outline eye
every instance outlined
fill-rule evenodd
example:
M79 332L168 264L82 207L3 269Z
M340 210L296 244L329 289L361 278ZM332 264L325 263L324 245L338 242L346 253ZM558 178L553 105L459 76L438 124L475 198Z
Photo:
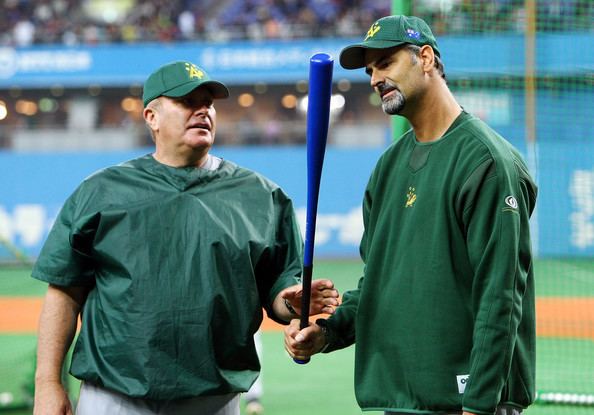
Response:
M175 101L180 104L187 107L190 107L192 104L193 103L191 98L189 97L182 97L175 100Z
M383 59L377 63L378 70L379 69L385 69L389 67L391 63L391 60L385 59Z
M191 108L199 108L205 106L210 108L213 104L213 100L209 98L199 98L188 96L182 97L177 100L177 102L186 107Z

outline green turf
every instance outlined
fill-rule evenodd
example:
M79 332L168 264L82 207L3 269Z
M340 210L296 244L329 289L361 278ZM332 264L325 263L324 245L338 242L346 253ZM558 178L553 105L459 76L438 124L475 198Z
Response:
M543 338L538 338L537 343L537 388L542 391L550 391L594 394L594 341L590 340ZM591 411L594 415L594 407Z
M582 259L540 259L535 262L536 296L561 296L584 297L590 297L594 296L594 261L590 258Z
M281 332L265 332L262 337L264 350L263 365L264 394L263 401L267 415L326 415L331 414L352 415L361 413L355 401L353 382L353 363L354 347L326 355L315 356L309 364L301 366L294 363L284 352ZM594 342L590 340L576 340L539 338L537 344L537 389L548 391L594 393ZM550 259L536 261L535 268L538 296L594 296L594 261L582 260ZM0 340L0 390L11 391L16 402L24 403L27 397L26 388L32 380L35 339L34 335L1 335ZM30 267L0 267L0 296L43 296L47 286L30 278ZM355 288L363 267L359 260L318 261L314 262L314 278L328 278L333 280L340 292ZM546 405L534 405L524 413L530 415L579 415L594 414L594 407ZM4 412L13 415L31 415L30 409ZM76 390L77 382L70 382L71 390ZM381 412L365 412L374 415Z
M32 395L33 376L34 372L35 346L36 339L34 335L1 335L0 346L0 408L6 407L23 406L26 402L30 402Z
M354 360L354 348L345 349L334 353L314 356L309 364L301 366L294 363L284 351L282 332L264 332L263 337L263 360L262 358L264 391L263 402L267 414L294 415L361 414L354 396L353 376ZM539 352L537 364L537 382L542 389L560 391L571 391L575 393L594 393L594 381L592 377L594 365L594 341L584 341L575 346L569 340L539 339L537 345ZM534 405L524 412L528 415L579 415L594 414L594 408L590 407L547 405ZM572 351L570 357L558 358L565 355L567 348ZM381 412L364 412L368 414L381 414Z
M349 348L332 353L314 356L307 365L297 365L284 351L282 332L264 332L262 337L263 349L262 369L264 389L263 403L266 409L266 414L299 415L335 414L348 415L353 415L361 413L354 396L353 376L354 354L354 348ZM381 412L372 412L369 414L378 414Z
M536 287L538 296L594 296L594 262L590 259L540 259L535 262ZM338 260L319 260L314 263L314 278L328 278L333 280L341 292L356 287L357 282L362 273L363 267L361 261L354 259ZM46 288L46 284L30 278L30 267L24 266L10 266L8 267L0 267L0 295L7 296L33 296L44 295Z
M36 280L31 277L31 266L14 266L0 266L0 296L43 296L47 289L47 284L43 282Z

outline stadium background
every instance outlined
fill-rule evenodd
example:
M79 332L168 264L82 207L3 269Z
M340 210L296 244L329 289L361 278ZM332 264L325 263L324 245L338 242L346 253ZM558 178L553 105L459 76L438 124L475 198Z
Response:
M217 104L219 127L214 153L265 174L283 186L293 198L302 222L305 214L305 103L309 57L317 51L337 55L342 46L358 40L374 20L395 10L424 17L436 31L450 87L466 109L484 119L522 151L541 189L537 209L532 222L536 257L539 403L526 414L594 414L594 125L590 115L594 105L593 2L574 0L505 0L343 1L296 0L204 1L65 0L33 1L7 0L0 15L0 263L0 410L29 413L35 342L36 315L45 287L29 278L30 260L34 260L63 201L82 179L98 169L151 151L150 139L141 119L141 83L157 65L179 59L195 61L231 87L232 99ZM354 286L361 272L357 246L362 228L360 213L361 195L375 161L403 125L402 119L387 120L362 71L345 71L335 64L329 143L321 187L315 265L316 274L333 278L342 292ZM284 355L280 332L268 325L264 335L264 404L268 414L358 413L352 386L352 348L315 359L305 367L296 366ZM74 397L77 382L71 382Z

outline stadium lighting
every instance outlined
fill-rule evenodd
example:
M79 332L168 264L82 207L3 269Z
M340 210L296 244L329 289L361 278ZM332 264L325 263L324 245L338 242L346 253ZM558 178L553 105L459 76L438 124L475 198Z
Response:
M239 96L237 100L239 105L244 108L251 107L254 103L255 100L253 95L249 93L244 93Z
M298 93L307 93L308 89L308 82L304 80L301 80L296 83L295 87Z
M51 94L55 97L60 97L64 95L64 87L61 85L56 85L58 84L51 86L50 91Z
M48 113L57 111L59 106L57 101L55 99L47 98L41 98L38 103L38 107L41 112Z
M0 101L0 121L5 119L8 115L8 110L5 102L4 101Z
M297 105L297 99L295 95L291 94L286 94L288 95L283 96L281 102L284 108L291 109L295 108Z
M341 113L345 105L345 97L341 94L333 94L331 97L330 106L330 110L332 115L336 115ZM308 101L308 97L306 96L299 100L298 107L299 112L304 115L307 113Z
M350 90L351 88L351 82L347 79L340 79L337 83L337 89L341 92L346 92Z
M368 100L371 106L377 107L381 105L381 99L379 95L377 93L373 92L374 93L370 93L369 96Z
M99 85L94 85L90 85L88 88L88 91L89 95L94 96L94 97L100 95L101 91L101 86Z
M127 97L121 100L121 108L125 111L129 113L132 112L138 112L138 113L142 112L143 104L142 106L142 101L137 98Z
M22 114L28 116L32 116L36 114L38 110L38 107L36 103L32 101L26 100L21 99L16 102L15 107L17 113Z
M255 84L254 87L255 92L259 94L263 94L267 92L268 88L267 84L263 82L259 82Z

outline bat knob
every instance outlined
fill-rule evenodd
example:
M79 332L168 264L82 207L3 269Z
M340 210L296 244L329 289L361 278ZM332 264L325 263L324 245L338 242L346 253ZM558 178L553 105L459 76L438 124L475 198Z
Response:
M293 359L295 363L300 364L305 364L309 363L310 359L297 359L295 358Z

